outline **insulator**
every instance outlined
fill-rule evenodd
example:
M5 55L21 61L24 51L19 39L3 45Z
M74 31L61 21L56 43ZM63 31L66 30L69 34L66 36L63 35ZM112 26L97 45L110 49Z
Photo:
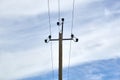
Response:
M45 43L47 43L47 39L45 39Z
M63 21L64 21L64 18L60 19Z
M57 23L58 27L60 24L58 21Z
M73 36L75 35L71 34L71 38L75 37Z
M48 38L51 39L51 35L50 34Z
M80 39L76 38L76 42L78 42L78 40Z

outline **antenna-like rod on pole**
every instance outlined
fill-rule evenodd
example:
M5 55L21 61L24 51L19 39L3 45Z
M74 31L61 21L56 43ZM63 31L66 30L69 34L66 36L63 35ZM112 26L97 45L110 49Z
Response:
M60 28L61 26L59 34L59 38L57 39L52 39L51 35L48 36L48 39L45 39L45 43L48 43L50 41L59 41L59 60L58 58L59 62L58 66L59 65L58 73L59 71L58 75L58 79L61 80L62 80L62 69L63 71L62 66L63 68L62 63L63 65L62 58L63 49L62 46L62 41L65 40L72 40L76 42L78 42L78 38L77 38L73 36L75 35L71 34L71 38L63 38L63 28L64 22L64 18L61 18L60 22L57 22L57 24Z

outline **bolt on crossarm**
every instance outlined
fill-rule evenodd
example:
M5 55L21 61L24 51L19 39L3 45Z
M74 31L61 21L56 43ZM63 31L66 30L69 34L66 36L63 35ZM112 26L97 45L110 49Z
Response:
M59 33L59 38L57 39L52 39L51 35L48 36L48 39L45 39L45 43L48 43L50 41L59 41L59 65L58 63L59 67L58 72L59 72L58 75L58 80L62 80L62 75L63 71L62 73L63 68L62 70L63 66L62 67L63 63L62 60L63 54L62 56L63 50L62 46L63 48L62 43L63 45L63 40L72 40L76 42L78 42L78 38L75 38L73 34L71 34L71 38L63 38L63 29L64 21L64 17L63 19L62 17L61 22L57 22L57 25L62 27L61 28L61 29Z

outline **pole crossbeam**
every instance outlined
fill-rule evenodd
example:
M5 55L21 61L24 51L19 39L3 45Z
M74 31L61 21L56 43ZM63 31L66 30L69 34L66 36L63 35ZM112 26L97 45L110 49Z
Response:
M62 57L63 55L61 54L63 53L62 50L63 52L62 47L63 40L72 40L76 42L78 42L78 38L74 37L73 33L72 35L71 33L71 38L63 38L63 30L64 18L63 19L62 17L61 22L57 22L58 27L59 26L62 25L61 28L60 32L59 33L59 39L52 39L50 34L48 37L48 39L45 39L45 43L48 43L50 41L59 41L59 60L58 58L59 62L59 65L58 63L59 67L58 72L59 72L58 76L58 80L62 80L62 69L63 71L62 66L63 68L62 63L63 65Z
M50 39L50 41L58 41L60 39ZM64 40L74 40L71 38L64 38L66 39L61 39Z

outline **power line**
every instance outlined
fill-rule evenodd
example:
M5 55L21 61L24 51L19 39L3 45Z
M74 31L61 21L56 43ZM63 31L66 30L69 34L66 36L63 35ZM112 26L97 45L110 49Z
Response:
M51 55L52 67L52 80L54 80L54 71L53 60L53 52L52 45L52 41L50 46L51 48Z
M60 6L61 8L60 4L60 0L58 0L58 20L60 23L61 13ZM59 33L61 29L59 28L61 27L58 27L58 31ZM59 24L58 26L60 26Z
M58 19L60 23L61 12L60 14L60 0L58 0Z
M69 60L68 65L68 74L67 79L69 80L69 76L70 74L69 75L70 71L71 57L71 52L72 42L70 41L69 54L69 58L68 62ZM73 2L72 6L73 4L72 9L72 18L71 31L71 36L73 32L74 20L74 12L75 4L75 0L73 0Z
M51 34L51 21L50 10L50 1L48 0L48 12L49 24L50 36Z
M75 0L73 0L73 4L72 11L72 21L71 30L71 34L73 32L74 20L74 12L75 4Z
M54 80L54 72L53 59L53 54L52 45L52 41L50 45L51 53L50 51L51 55L51 59L52 71L52 80ZM50 1L48 0L48 13L49 23L49 27L50 35L51 37L51 31L52 33L51 28L51 22L50 9Z
M68 68L67 79L69 80L69 76L70 70L70 64L71 60L70 62L71 54L71 40L70 42L69 53L69 57Z

